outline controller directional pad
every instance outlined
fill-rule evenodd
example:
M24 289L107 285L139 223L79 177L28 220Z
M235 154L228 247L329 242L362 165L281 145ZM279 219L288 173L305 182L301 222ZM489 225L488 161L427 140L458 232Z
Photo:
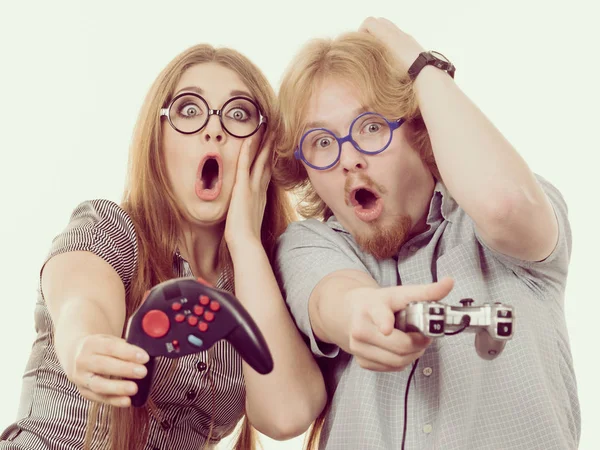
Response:
M157 310L152 310L147 312L144 316L142 320L142 327L145 333L149 336L155 338L160 338L166 335L170 328L170 321L168 316L163 311Z

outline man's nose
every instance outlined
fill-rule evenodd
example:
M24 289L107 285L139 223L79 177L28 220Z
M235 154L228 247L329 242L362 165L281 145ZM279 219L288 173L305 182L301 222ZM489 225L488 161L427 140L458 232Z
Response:
M366 155L357 150L351 142L347 141L342 144L341 151L340 160L340 164L345 173L357 171L366 169L368 165Z

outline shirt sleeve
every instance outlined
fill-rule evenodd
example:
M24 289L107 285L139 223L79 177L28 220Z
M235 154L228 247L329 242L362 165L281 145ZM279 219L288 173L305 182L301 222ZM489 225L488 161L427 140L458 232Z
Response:
M530 285L532 289L543 295L547 294L549 289L554 293L564 291L565 287L572 248L572 235L568 215L568 209L565 201L559 190L541 176L537 176L538 181L549 199L554 211L558 225L558 238L554 249L548 257L540 261L527 261L508 256L490 248L476 232L476 237L480 245L506 266L510 268L518 276Z
M332 358L338 355L339 349L336 345L320 342L314 334L311 326L308 307L308 301L313 290L324 277L336 271L354 269L370 273L340 232L336 232L327 225L314 219L304 221L292 223L278 241L276 256L276 272L284 297L298 328L309 339L312 352L317 356Z
M43 267L52 257L62 253L77 251L88 251L100 257L110 264L119 275L125 288L125 293L129 292L131 281L137 265L137 240L134 225L128 214L114 202L107 200L90 200L80 204L74 209L69 222L65 229L54 238L48 255L40 272L40 293L41 291L41 274Z

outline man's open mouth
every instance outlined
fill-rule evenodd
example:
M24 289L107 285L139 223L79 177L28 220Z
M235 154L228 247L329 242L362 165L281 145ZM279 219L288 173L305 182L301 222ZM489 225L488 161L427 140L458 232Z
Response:
M354 209L356 216L361 220L365 222L373 221L379 217L383 209L383 204L381 198L375 191L366 187L362 187L353 190L350 195L350 202Z

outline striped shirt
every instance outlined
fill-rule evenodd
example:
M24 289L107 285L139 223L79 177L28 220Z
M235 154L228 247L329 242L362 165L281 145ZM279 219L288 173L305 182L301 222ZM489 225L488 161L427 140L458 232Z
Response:
M314 287L329 273L352 268L370 274L381 287L429 283L450 275L456 282L443 303L460 306L460 298L474 298L474 305L497 302L513 305L515 312L514 336L497 358L491 361L481 359L476 353L473 332L434 339L418 362L408 395L406 450L575 450L579 443L581 422L577 389L564 313L564 293L571 250L571 234L565 202L557 189L540 177L540 183L554 208L559 228L559 238L555 249L544 261L530 262L508 257L491 249L478 236L473 222L440 182L436 185L427 217L429 229L405 243L394 258L379 260L361 251L354 239L333 216L325 223L313 219L291 224L281 238L278 253L279 271L288 304L298 326L310 340L312 350L320 358L331 398L331 406L321 437L320 448L328 450L388 450L401 448L405 412L404 401L410 369L399 372L379 372L363 369L351 355L334 346L318 341L312 331L308 311L308 299Z
M208 436L213 408L210 377L215 386L216 404L211 446L232 432L244 413L245 393L241 358L227 341L220 340L208 351L185 356L179 359L177 367L170 378L165 377L171 366L171 358L156 358L154 382L151 396L157 406L157 418L151 416L149 436L145 450L167 449L196 450L202 448ZM43 449L73 450L82 448L90 403L80 395L76 386L68 380L55 352L52 320L42 294L41 282L35 312L35 323L37 334L23 378L21 399L16 421L0 434L0 450ZM133 222L127 213L116 204L107 200L94 200L82 203L75 209L65 230L54 239L46 261L57 254L73 251L89 251L106 260L119 273L128 294L137 262L137 241ZM174 277L193 276L190 267L177 251L173 254ZM227 273L222 274L216 286L233 292L233 276ZM96 431L93 448L102 449L100 436L105 434Z

